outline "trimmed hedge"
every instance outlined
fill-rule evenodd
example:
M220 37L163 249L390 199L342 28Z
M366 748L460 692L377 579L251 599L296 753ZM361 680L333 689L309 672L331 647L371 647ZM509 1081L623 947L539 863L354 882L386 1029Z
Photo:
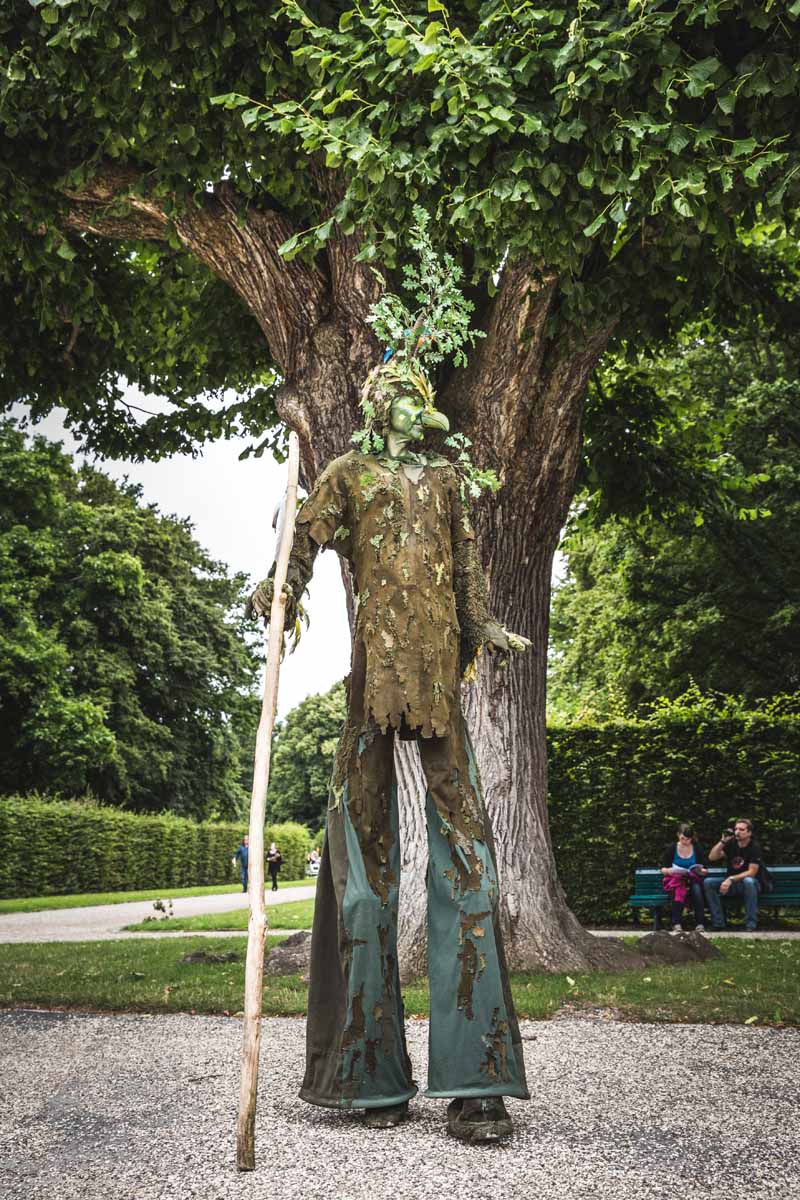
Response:
M698 712L664 719L589 726L552 727L548 730L550 824L559 877L571 908L583 923L614 922L632 918L626 902L633 889L635 868L659 865L664 846L673 839L680 820L694 823L701 843L708 849L737 816L751 817L767 863L800 863L800 717L755 714L721 719Z
M230 860L247 827L238 823L195 822L169 814L141 815L87 801L50 800L37 796L0 798L0 898L13 898L42 895L189 887L231 883L237 876ZM275 839L284 857L281 879L302 879L311 842L309 830L292 822L265 828L266 844Z

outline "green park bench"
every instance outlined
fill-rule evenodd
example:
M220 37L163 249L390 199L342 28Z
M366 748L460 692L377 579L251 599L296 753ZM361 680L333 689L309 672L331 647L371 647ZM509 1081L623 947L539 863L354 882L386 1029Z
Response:
M661 912L670 902L670 896L662 890L662 876L659 868L636 869L634 892L628 899L628 903L633 910L634 922L638 923L640 909L648 909L652 917L654 929L659 929ZM778 909L800 907L800 865L773 866L768 863L769 875L773 885L772 891L759 891L759 908L774 910L777 919ZM711 867L709 873L710 877L725 877L725 868Z

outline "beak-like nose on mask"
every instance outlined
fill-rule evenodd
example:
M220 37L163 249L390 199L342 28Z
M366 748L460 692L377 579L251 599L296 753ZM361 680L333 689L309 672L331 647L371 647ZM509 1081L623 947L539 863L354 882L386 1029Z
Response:
M449 432L449 421L445 414L435 409L432 409L423 411L422 418L422 422L423 428L439 430L446 433Z

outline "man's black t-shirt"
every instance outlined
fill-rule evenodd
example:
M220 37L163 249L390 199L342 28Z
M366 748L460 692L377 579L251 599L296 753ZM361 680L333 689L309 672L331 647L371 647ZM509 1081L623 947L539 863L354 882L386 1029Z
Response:
M747 846L741 848L734 839L725 846L727 875L736 875L745 873L751 864L757 864L761 867L762 857L760 847L755 840L751 839ZM756 878L760 878L757 873Z

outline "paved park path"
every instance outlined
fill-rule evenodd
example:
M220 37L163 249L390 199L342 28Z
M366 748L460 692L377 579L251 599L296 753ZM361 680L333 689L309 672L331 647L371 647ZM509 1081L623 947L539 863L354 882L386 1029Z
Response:
M147 917L155 915L152 900L65 909L56 909L30 913L0 914L0 943L18 943L64 941L89 941L128 938L150 938L152 933L123 932L124 926L141 922ZM179 897L171 901L175 918L234 911L247 906L247 897L241 892L191 897ZM268 908L292 901L314 899L315 886L301 885L295 888L283 888L277 892L267 891L265 897ZM268 912L269 926L279 926L279 920ZM161 936L187 936L180 933Z
M465 1147L445 1135L446 1101L412 1101L410 1120L395 1131L369 1131L355 1114L309 1107L296 1098L303 1071L304 1021L268 1018L264 1023L257 1121L257 1170L239 1175L234 1166L234 1134L238 1094L241 1023L236 1018L138 1015L111 1016L17 1010L0 1013L0 1187L4 1200L401 1200L532 1200L668 1200L725 1196L753 1200L795 1200L800 1194L800 1031L720 1026L618 1024L598 1017L522 1023L532 1102L508 1102L518 1133L501 1147ZM418 1083L425 1083L428 1022L408 1021L409 1047Z
M152 900L51 910L33 913L0 914L0 943L27 943L61 941L86 941L162 937L186 937L185 933L176 931L130 932L124 931L124 926L141 922L147 917L155 915ZM247 906L246 897L240 892L192 897L181 897L173 900L173 913L176 918L234 911ZM311 899L316 895L315 886L301 885L295 888L280 889L276 894L268 890L265 896L267 908L293 901ZM800 939L800 932L768 930L748 935L760 940ZM591 930L595 935L603 937L641 936L650 931L645 926L638 929ZM246 937L246 931L193 931L192 936ZM279 913L267 913L271 933L285 932L280 927ZM738 932L713 936L742 937Z

